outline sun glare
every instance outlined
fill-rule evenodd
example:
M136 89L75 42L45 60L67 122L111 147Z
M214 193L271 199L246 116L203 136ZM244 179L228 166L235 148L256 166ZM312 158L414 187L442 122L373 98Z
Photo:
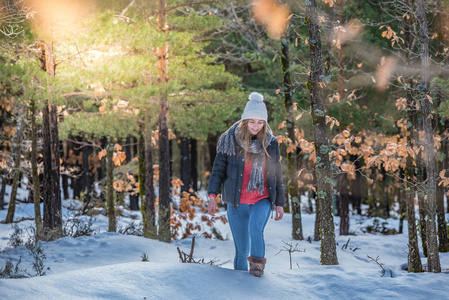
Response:
M72 36L81 29L82 22L81 21L84 16L94 9L94 5L92 1L86 0L79 1L73 0L27 0L23 3L33 13L32 20L33 27L40 38L55 40L67 38Z

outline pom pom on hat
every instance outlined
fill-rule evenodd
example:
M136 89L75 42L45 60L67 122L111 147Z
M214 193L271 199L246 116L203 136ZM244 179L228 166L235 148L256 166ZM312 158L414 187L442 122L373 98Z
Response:
M264 96L257 92L253 92L248 96L249 100L246 105L243 113L241 118L242 120L249 119L255 119L264 120L266 123L268 118L267 114L267 111L265 103L263 102Z
M254 101L258 101L262 102L264 99L263 95L257 92L253 92L248 96L249 100Z

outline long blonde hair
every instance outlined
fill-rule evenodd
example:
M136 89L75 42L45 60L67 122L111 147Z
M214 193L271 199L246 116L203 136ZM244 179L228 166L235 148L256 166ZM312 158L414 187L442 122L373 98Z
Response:
M243 142L244 148L245 158L247 158L248 154L248 150L250 142L254 137L252 133L250 132L248 126L249 122L249 118L241 121L239 125L238 138ZM267 122L264 121L264 124L262 128L257 134L255 137L257 139L261 139L262 143L262 146L266 155L269 156L266 147L267 130L268 130Z

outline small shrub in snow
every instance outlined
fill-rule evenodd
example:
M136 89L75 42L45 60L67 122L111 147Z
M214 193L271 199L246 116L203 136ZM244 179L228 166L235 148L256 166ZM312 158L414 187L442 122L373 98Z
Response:
M276 255L284 251L289 253L290 267L291 270L292 268L292 253L297 252L304 252L307 250L301 250L298 248L298 244L297 242L295 246L293 246L293 243L288 243L284 241L282 241L284 244L283 249L280 250Z
M92 228L93 222L94 221L92 217L92 216L87 220L89 221L83 220L85 219L75 217L67 219L63 225L63 235L66 236L74 237L74 238L82 236L90 236L94 234L95 234L95 230Z
M397 234L397 230L393 228L388 228L388 222L386 221L380 222L377 218L373 220L373 225L367 225L363 231L369 233L380 233L386 235L392 235Z
M222 234L216 227L212 227L211 230L212 234L215 239L223 241L228 240L229 240L229 236L225 236L227 237L225 239Z
M218 264L219 260L213 259L212 261L212 259L208 262L206 262L204 258L194 260L193 256L195 240L195 236L193 236L192 240L191 249L189 254L187 254L178 247L177 248L177 249L181 263L185 263L205 264L220 266L225 264L229 262L230 261L228 261Z
M143 253L141 257L143 262L149 262L149 256L145 253Z
M14 232L12 233L8 242L8 246L12 248L17 248L24 245L23 234L24 234L23 229L19 228L19 226L15 225L12 227L14 228Z
M44 262L46 258L44 251L39 242L35 242L29 241L26 244L26 248L27 248L30 255L32 256L33 260L33 269L35 270L36 274L35 276L43 276L47 274L44 270Z
M374 260L374 258L368 255L367 257L372 261L378 264L382 271L381 273L381 277L385 276L386 272L386 269L384 268L384 264L379 262L379 256L377 256ZM393 278L393 274L392 270L388 268L389 274L390 272L390 277Z
M26 270L27 269L23 270L19 268L19 264L21 263L21 258L19 258L19 261L14 265L13 261L12 263L12 258L8 258L10 259L5 260L5 265L4 267L0 267L0 278L8 279L9 278L23 278L30 277Z
M143 226L142 222L138 222L138 223L133 221L133 222L130 223L125 227L124 228L120 227L117 231L118 233L126 235L130 235L143 236Z

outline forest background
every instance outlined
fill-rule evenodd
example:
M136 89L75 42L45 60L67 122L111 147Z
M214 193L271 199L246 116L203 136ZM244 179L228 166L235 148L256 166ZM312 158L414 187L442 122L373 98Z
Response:
M218 239L219 233L207 230L220 220L202 214L203 225L191 222L208 204L196 193L206 188L220 134L239 119L250 92L257 91L264 95L270 116L269 123L281 145L288 205L284 208L292 215L292 239L303 240L302 213L316 212L314 241L321 241L321 264L338 265L333 215L339 215L339 235L350 235L349 215L362 214L384 218L392 216L416 225L407 227L409 237L408 272L441 272L438 253L449 251L445 214L447 208L449 111L447 75L448 42L447 1L400 0L390 1L327 0L321 1L125 1L24 1L2 0L0 14L1 141L0 150L1 179L0 208L9 207L4 223L13 223L17 200L35 204L35 241L52 241L67 234L61 215L62 198L69 198L69 187L83 204L78 214L107 214L109 231L117 232L116 219L125 205L142 213L142 222L135 234L165 242L194 235ZM24 183L30 192L28 199L17 199L17 189ZM428 261L424 269L419 258L418 235ZM300 195L307 195L310 200L307 206L301 206ZM11 186L9 201L5 197L6 185ZM397 233L377 227L383 233ZM415 206L419 217L415 220Z

